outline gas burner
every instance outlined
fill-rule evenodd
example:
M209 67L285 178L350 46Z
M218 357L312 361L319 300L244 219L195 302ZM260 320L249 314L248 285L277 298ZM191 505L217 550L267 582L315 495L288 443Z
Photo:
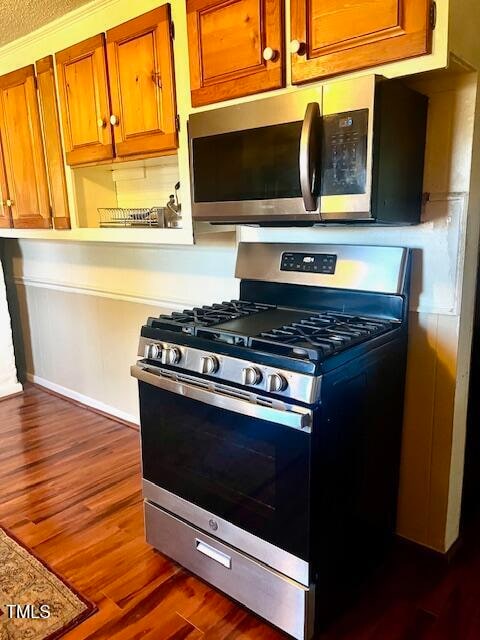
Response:
M193 335L198 327L209 327L214 325L259 313L276 307L271 305L240 300L232 300L232 301L189 309L179 312L174 312L170 315L160 315L159 318L152 321L152 327L160 329L166 329L172 331L181 331Z
M286 355L292 355L315 361L389 331L392 327L392 323L382 319L358 316L334 312L323 312L294 323L262 333L251 340L251 347Z
M233 301L190 309L149 319L149 327L182 333L208 340L213 343L222 343L313 362L318 362L349 347L366 341L392 329L392 323L383 319L330 311L313 313L309 311L242 300Z

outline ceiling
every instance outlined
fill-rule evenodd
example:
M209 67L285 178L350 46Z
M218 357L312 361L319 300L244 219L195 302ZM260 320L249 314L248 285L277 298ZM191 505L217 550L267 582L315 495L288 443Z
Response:
M0 0L0 46L10 42L37 29L47 23L88 2L90 0Z

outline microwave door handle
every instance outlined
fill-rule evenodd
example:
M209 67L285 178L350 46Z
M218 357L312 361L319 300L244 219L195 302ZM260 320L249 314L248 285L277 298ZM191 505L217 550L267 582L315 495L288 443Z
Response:
M301 131L299 160L300 180L301 191L306 211L317 211L317 200L313 193L314 187L312 179L311 162L311 152L312 138L316 129L316 123L320 118L320 111L318 103L308 103Z

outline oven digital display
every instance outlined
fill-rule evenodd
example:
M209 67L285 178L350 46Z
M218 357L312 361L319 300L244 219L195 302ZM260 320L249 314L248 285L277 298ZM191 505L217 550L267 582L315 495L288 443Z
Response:
M281 267L281 271L302 272L334 275L336 267L337 256L333 254L311 254L287 252L282 254Z

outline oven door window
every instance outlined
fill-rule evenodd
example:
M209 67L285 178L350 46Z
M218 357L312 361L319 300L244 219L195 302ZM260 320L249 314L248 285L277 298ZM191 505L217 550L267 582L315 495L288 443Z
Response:
M308 555L308 507L310 435L297 430L215 407L140 383L141 405L143 473L145 479L225 519L257 536L306 560Z
M299 166L300 138L303 123L301 121L197 138L192 141L194 187L194 202L220 202L266 200L301 197Z

